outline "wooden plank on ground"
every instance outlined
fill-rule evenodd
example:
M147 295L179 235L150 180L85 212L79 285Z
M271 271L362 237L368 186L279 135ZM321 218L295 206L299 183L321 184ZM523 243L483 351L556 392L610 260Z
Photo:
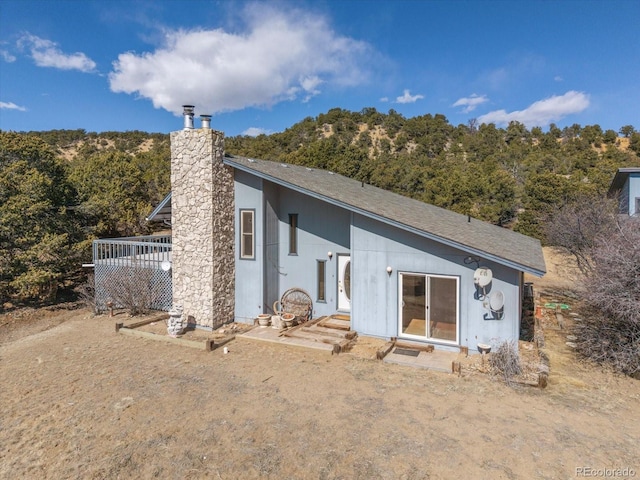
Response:
M317 324L324 317L320 317L320 318L301 323L295 326L287 328L280 333L279 336L288 336L288 333L293 332L304 327L309 327L309 326Z
M162 313L162 314L155 315L152 317L141 321L126 325L123 326L126 328L131 328L131 329L146 325L154 322L167 320L170 316L166 313Z
M223 346L236 338L236 337L237 336L233 335L219 340L215 339L208 339L206 342L205 349L208 351L212 351L218 348Z
M337 354L341 353L345 351L351 346L352 342L349 340L346 340L346 339L342 341L334 344L332 354Z
M205 350L207 349L207 342L203 341L199 341L189 340L162 335L155 334L150 332L141 331L125 327L121 327L118 332L126 335L166 342L198 349Z
M395 341L391 341L386 343L376 351L376 359L381 360L393 349L395 345Z
M419 344L400 341L399 340L394 343L396 347L408 349L421 351L428 352L434 352L434 345Z
M285 336L291 338L301 338L313 341L333 344L338 342L340 340L337 338L329 338L325 336L316 334L306 331L300 329L298 330L285 332Z
M338 331L337 330L315 325L310 327L303 326L301 329L303 331L320 335L339 338L342 339L346 339L349 332Z
M342 320L331 317L328 317L319 323L320 326L327 328L331 328L341 330L346 330L346 331L350 330L350 321Z

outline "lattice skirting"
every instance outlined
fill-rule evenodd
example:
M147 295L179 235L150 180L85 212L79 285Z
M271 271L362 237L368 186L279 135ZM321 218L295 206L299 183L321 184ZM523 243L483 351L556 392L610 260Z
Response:
M172 307L172 282L171 271L125 265L105 265L95 264L94 270L95 278L95 291L96 307L98 311L107 311L107 302L112 301L114 308L126 308L126 303L135 302L139 305L143 305L148 309L168 311Z

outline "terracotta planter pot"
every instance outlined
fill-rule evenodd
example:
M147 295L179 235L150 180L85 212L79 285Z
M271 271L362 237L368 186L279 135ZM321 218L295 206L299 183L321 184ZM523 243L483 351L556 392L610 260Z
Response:
M287 313L286 313L281 316L283 323L285 327L290 327L294 325L295 323L295 315Z
M259 314L258 317L258 324L261 326L268 326L270 323L271 315L267 314Z

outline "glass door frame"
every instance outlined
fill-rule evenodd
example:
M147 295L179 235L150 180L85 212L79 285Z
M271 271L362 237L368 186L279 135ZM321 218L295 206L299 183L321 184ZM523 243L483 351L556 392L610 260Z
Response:
M459 345L460 337L460 276L453 275L433 274L418 272L399 271L398 274L398 337L420 341L427 341L431 343L440 343L448 345ZM455 298L456 313L455 340L448 340L429 336L430 334L430 324L429 307L430 301L429 297L430 291L430 278L441 278L456 281L456 300ZM403 333L403 280L404 276L408 276L421 277L425 279L425 336Z

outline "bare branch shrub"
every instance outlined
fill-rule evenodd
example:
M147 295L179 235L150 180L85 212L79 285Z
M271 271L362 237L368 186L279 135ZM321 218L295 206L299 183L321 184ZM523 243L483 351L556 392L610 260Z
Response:
M605 197L591 196L582 196L582 197L555 210L544 222L544 233L548 243L565 249L576 258L577 264L581 271L585 274L593 270L592 250L598 237L612 230L616 225L615 205L614 201Z
M95 278L94 274L89 274L85 282L76 287L74 290L78 295L80 301L85 307L85 308L89 309L96 314L99 313L96 301L95 282Z
M575 329L577 350L586 357L599 363L611 365L617 370L632 376L640 376L640 218L630 217L619 221L615 228L606 234L599 235L592 251L593 268L587 277L583 287L583 295L588 311L582 321L576 323Z
M492 351L490 359L490 364L493 369L498 374L502 376L507 384L511 385L513 378L522 373L522 369L516 343L514 340L500 342L496 349Z
M133 266L121 266L105 277L103 287L110 300L117 306L127 309L132 316L148 313L151 310L153 305L158 303L158 299L160 294L159 290L158 283L154 281L153 275L154 271L147 268L141 268Z

